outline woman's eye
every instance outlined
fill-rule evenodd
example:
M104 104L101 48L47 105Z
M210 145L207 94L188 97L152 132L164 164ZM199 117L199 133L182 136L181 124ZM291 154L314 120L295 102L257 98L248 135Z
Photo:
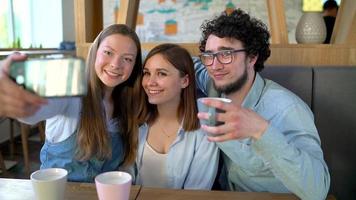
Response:
M131 63L133 62L133 59L131 58L124 58L125 61Z
M150 73L146 71L143 71L143 75L146 76L150 75Z
M166 76L167 74L163 72L158 72L158 76Z
M106 50L102 51L105 52L103 53L109 56L113 55L112 54L112 52Z

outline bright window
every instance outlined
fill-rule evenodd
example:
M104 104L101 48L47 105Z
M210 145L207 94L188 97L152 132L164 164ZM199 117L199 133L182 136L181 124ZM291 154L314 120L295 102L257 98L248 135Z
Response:
M57 0L0 0L0 48L31 48L29 47L57 48L63 39L62 12L62 0Z
M328 0L303 0L303 11L322 11L323 4ZM336 0L337 4L340 5L340 0Z

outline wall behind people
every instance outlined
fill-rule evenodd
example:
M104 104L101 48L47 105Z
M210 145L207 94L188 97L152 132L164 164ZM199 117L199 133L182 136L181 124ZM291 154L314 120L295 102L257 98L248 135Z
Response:
M209 0L197 2L192 0L182 0L178 1L172 0L141 0L140 3L138 18L136 30L142 42L157 42L161 41L180 42L198 42L200 35L200 26L204 20L216 15L225 10L236 8L240 8L249 12L249 14L261 20L266 24L269 25L267 7L266 1L256 0L248 0L244 1L238 0L223 1L219 0ZM289 43L296 43L295 38L295 28L302 13L302 0L284 0L285 12L289 38ZM103 3L103 15L104 27L115 22L119 5L119 0L105 0Z

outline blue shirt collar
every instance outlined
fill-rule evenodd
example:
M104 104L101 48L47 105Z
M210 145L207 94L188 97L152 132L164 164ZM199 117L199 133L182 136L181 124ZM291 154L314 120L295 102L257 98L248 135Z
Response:
M242 107L247 108L251 108L251 109L255 108L258 103L263 92L265 86L265 82L263 78L258 74L260 73L256 73L255 79L253 83L251 88L244 99L242 103ZM222 93L222 97L226 97L226 95Z

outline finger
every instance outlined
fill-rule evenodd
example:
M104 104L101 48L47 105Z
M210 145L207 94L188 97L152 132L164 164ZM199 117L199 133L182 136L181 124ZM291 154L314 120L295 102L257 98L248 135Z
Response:
M199 119L208 120L210 116L211 115L207 112L199 112L197 115L197 116Z
M223 135L213 136L208 136L208 140L211 142L222 142L234 139L234 138L232 134L221 134Z
M21 87L8 78L4 76L2 80L3 82L2 92L9 97L13 98L14 102L15 100L19 100L30 105L34 105L39 106L47 103L47 100L25 90Z
M209 134L215 136L223 134L230 132L229 128L224 123L223 125L217 126L213 126L201 125L201 129L208 133Z
M6 73L8 73L8 72L10 68L11 63L14 61L21 61L26 59L27 57L27 55L17 52L14 53L10 55L4 60L1 63L1 70Z
M232 103L226 103L219 100L213 99L203 99L202 102L208 106L218 108L222 110L226 111L232 108Z
M22 100L21 99L13 98L6 96L0 96L2 105L7 105L2 107L3 109L2 113L6 116L16 118L21 117L25 117L34 114L40 107L41 106L33 105L29 104Z
M34 94L22 89L21 94L28 104L35 106L38 106L43 105L48 103L49 102L45 99L35 94Z

